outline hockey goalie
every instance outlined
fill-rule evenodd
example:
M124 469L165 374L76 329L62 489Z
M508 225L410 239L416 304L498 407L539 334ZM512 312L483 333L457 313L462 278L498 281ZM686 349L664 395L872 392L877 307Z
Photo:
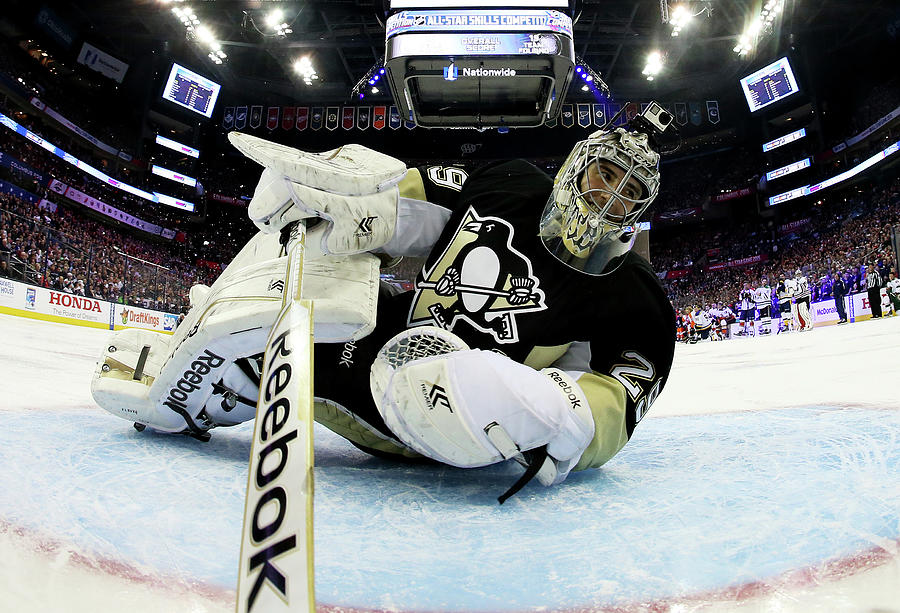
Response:
M562 482L571 471L601 466L624 446L665 385L674 352L675 318L670 302L648 262L632 250L641 218L659 192L659 158L653 132L644 124L600 131L577 143L554 179L523 159L489 163L475 170L443 165L408 168L400 161L355 144L315 155L238 133L228 135L235 147L264 167L248 211L259 231L211 287L193 287L190 312L172 337L131 329L115 333L100 357L91 389L99 406L144 428L207 439L211 429L253 419L259 386L259 358L280 305L285 229L302 220L309 227L302 294L315 302L315 420L370 454L398 461L439 462L465 469L514 459L527 468L516 489L533 476L546 485ZM398 293L379 285L377 255L427 257L412 291Z

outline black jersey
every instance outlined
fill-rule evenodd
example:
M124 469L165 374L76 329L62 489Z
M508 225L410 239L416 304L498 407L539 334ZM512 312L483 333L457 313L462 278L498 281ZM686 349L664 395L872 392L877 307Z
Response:
M369 394L368 369L375 355L387 339L408 326L435 325L452 331L473 348L498 351L518 362L537 368L549 367L575 343L590 348L582 370L589 373L579 381L590 401L598 436L611 436L600 429L619 428L626 440L662 389L672 364L675 339L675 313L648 261L632 251L618 270L606 276L591 276L571 269L549 253L538 236L538 221L553 185L550 176L523 160L488 164L470 175L460 188L459 171L454 171L455 182L443 181L447 170L436 167L421 170L427 199L453 211L416 280L415 290L396 296L381 296L375 333L354 344L316 347L315 396L331 399L389 436ZM609 424L608 412L616 413L619 423ZM345 377L354 371L353 381Z

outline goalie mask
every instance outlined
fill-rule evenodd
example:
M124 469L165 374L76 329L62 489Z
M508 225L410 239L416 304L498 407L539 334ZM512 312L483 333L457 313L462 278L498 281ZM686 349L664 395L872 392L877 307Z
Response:
M552 191L541 218L539 235L550 253L570 267L590 275L605 275L617 269L633 246L639 231L638 220L659 193L659 154L650 147L647 134L618 128L612 131L598 131L576 145L557 174Z

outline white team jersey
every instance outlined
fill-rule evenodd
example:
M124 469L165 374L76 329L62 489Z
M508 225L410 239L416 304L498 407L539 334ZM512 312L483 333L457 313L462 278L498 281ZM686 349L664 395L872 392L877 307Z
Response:
M785 280L785 292L788 297L796 297L798 294L798 284L796 279L791 278Z
M798 298L810 298L810 290L807 278L804 276L802 276L794 279L796 286L795 284L794 296Z
M895 279L888 281L886 287L888 288L888 292L892 294L900 294L900 278L895 278Z
M771 288L767 286L762 286L754 289L754 300L757 308L767 307L771 306Z
M754 289L745 289L741 290L739 298L740 308L743 311L745 311L753 309L755 304L753 296L754 296Z
M707 311L700 309L692 313L692 317L695 324L698 329L702 329L710 327L712 322L711 321L709 313Z

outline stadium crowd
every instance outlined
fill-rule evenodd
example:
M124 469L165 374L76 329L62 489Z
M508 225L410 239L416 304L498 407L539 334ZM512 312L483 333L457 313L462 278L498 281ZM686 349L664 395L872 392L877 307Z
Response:
M197 177L207 188L199 216L163 206L155 206L99 181L5 127L0 129L0 150L43 176L14 168L0 168L0 178L34 195L31 199L9 194L0 194L0 273L61 291L176 312L186 310L188 290L192 283L211 283L255 230L246 217L246 203L258 175L258 167L238 156L221 154L197 167ZM791 276L798 268L809 279L814 301L829 297L834 278L840 274L851 292L866 290L866 273L875 265L886 279L894 262L888 238L891 225L897 225L900 209L897 178L874 188L868 181L862 189L836 189L816 205L779 217L778 222L754 216L722 215L652 235L651 260L656 271L680 271L663 282L675 308L734 303L745 281L755 285L764 275L772 285L781 273ZM663 161L664 187L652 210L657 214L691 208L696 212L726 211L732 203L715 204L716 194L761 186L760 177L765 171L764 157L739 144L732 129L687 139L675 157ZM149 173L110 157L32 108L0 95L0 110L25 127L113 176L137 186L150 186ZM123 131L109 128L113 123L93 121L85 105L72 104L31 50L21 56L4 48L0 57L8 61L1 72L41 95L46 102L99 137L121 146ZM55 179L145 221L181 231L177 242L154 239L108 217L103 217L49 190L49 179ZM872 90L835 144L865 129L899 105L900 91L895 77ZM896 128L888 125L865 141L827 160L828 172L849 167L896 137ZM397 285L408 287L419 262L407 261L386 272ZM553 175L562 159L547 157L532 160ZM749 266L715 266L744 258L758 259ZM428 161L406 160L411 166Z

